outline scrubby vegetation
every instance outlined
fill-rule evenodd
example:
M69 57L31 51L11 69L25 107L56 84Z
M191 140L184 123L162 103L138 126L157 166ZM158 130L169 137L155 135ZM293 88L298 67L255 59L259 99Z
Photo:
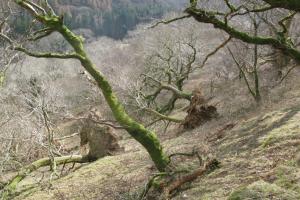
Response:
M99 1L12 0L0 3L0 100L1 104L0 125L0 198L5 199L182 199L300 199L299 158L300 152L299 123L300 115L299 62L300 58L299 39L299 4L294 0L278 1L267 0L247 1L240 0L180 1L135 1L107 0Z

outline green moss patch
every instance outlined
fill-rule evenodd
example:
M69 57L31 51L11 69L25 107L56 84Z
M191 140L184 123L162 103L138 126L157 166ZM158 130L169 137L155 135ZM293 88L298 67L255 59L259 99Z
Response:
M272 130L266 135L260 138L260 142L262 146L262 147L266 147L275 143L280 142L284 140L291 139L295 139L299 137L300 137L300 122L299 124L300 118L300 112L299 112L281 126Z

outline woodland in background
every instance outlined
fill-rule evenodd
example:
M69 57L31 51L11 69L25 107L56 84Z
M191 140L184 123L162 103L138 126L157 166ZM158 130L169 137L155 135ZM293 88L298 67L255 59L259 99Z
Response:
M72 29L80 29L89 37L107 36L116 39L121 39L125 37L128 31L134 29L137 24L145 22L162 17L164 13L168 12L172 10L177 10L178 7L177 2L167 1L138 1L133 3L130 1L115 0L95 1L88 0L86 1L64 1L50 0L49 2L57 12L59 14L64 14L64 22ZM21 12L14 20L14 27L17 33L23 33L27 29L31 22L30 14L23 12Z
M185 127L194 128L199 125L185 125L193 120L199 122L204 115L210 120L220 117L217 111L220 103L224 105L220 112L224 114L225 98L233 98L230 94L218 98L216 90L225 82L230 85L230 81L240 81L237 85L238 89L248 93L254 100L249 107L258 107L267 101L268 94L285 80L300 61L298 19L299 4L294 1L260 1L256 2L242 1L223 1L191 2L183 16L179 14L166 16L167 21L160 21L148 30L143 27L135 32L130 32L126 42L110 52L117 53L119 60L115 57L99 56L101 51L108 52L100 48L99 54L92 41L89 51L83 48L84 42L80 35L76 35L71 29L93 27L93 33L101 35L108 35L114 38L121 38L142 19L150 16L159 17L166 11L159 6L134 7L113 3L108 14L101 15L103 27L97 26L90 15L85 15L77 21L71 20L73 9L66 13L64 18L52 11L48 4L33 4L29 1L15 1L33 16L24 13L22 17L28 16L28 22L17 22L11 30L8 22L21 19L17 14L7 20L6 16L1 16L4 20L1 26L1 35L4 48L2 62L4 63L0 78L1 85L9 85L1 95L6 112L2 113L3 122L0 127L6 127L3 157L2 170L13 169L22 169L21 173L9 182L4 188L6 192L4 196L9 195L26 175L32 171L32 166L40 167L50 165L54 176L57 165L72 162L83 162L81 157L69 157L61 144L54 142L57 124L66 118L76 118L79 112L67 110L88 101L91 106L109 105L111 111L106 107L101 110L101 116L98 122L125 130L146 148L156 167L162 174L156 178L162 178L164 183L170 186L162 189L167 197L182 184L219 167L219 162L212 158L206 160L204 165L199 157L200 167L193 172L187 180L177 179L174 183L172 177L176 177L177 170L171 163L173 155L168 155L163 149L157 136L153 130L166 131L172 123ZM18 71L7 67L13 64L23 63L27 65L22 53L32 57L64 59L69 68L60 69L59 60L50 61L44 71L29 76L21 67ZM200 30L194 28L201 23L210 24L224 33L218 35L216 44L206 50L205 42L199 36ZM200 76L208 71L214 70L212 77L204 77L209 80L203 89L187 87L191 77ZM69 84L68 75L76 85L76 93L66 94L60 86ZM220 59L220 51L223 57L222 66L209 66L215 69L204 69L211 59ZM176 116L176 109L184 109L188 113L188 117ZM44 156L49 156L22 168L23 163L29 163ZM27 129L25 138L18 130L21 126ZM46 46L43 42L55 42L45 53ZM40 24L31 26L32 17L36 19ZM272 66L270 73L265 73L265 65ZM90 10L86 12L96 17L100 14ZM127 79L115 81L121 74ZM30 148L22 143L31 140ZM146 193L155 183L150 181ZM69 59L77 60L75 68ZM113 41L103 39L106 43L114 45ZM96 8L108 7L105 3ZM119 24L129 24L125 29ZM79 69L79 61L85 70ZM20 35L13 32L16 27ZM197 153L193 151L192 156L197 157ZM71 96L77 93L79 98ZM286 7L292 10L281 10ZM189 115L195 113L196 118ZM102 94L96 89L101 88ZM65 74L67 69L71 74ZM13 75L6 75L9 71ZM12 120L18 119L15 124ZM221 78L223 82L217 83ZM56 5L53 1L54 10ZM29 31L24 33L25 28Z

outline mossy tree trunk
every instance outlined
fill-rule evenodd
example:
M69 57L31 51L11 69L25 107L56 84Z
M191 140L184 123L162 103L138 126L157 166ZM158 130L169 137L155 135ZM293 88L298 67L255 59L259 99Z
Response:
M269 45L276 49L280 50L283 54L289 56L299 63L300 63L300 51L293 45L289 42L289 38L288 38L281 34L285 32L278 32L277 37L265 36L260 35L254 36L249 33L243 31L230 25L229 20L222 20L215 11L208 11L204 9L196 7L197 3L197 0L195 0L196 3L192 3L185 11L188 15L185 17L193 17L197 22L211 24L215 27L213 28L219 29L224 31L233 38L240 40L246 43L260 45ZM300 0L263 0L266 2L275 7L288 9L292 11L292 10L300 12ZM230 5L230 9L234 11L233 13L238 9L231 4ZM169 21L164 23L171 23L172 20ZM269 10L273 8L271 7Z
M274 7L280 8L284 8L289 10L300 11L300 1L298 0L262 0L265 2L269 4Z
M161 145L155 133L147 129L141 124L132 119L126 112L125 109L113 91L111 86L105 77L97 68L90 59L86 53L83 46L83 39L79 36L75 35L63 22L63 18L56 15L49 7L44 9L33 4L29 1L19 0L14 1L23 8L30 12L35 19L46 27L37 33L42 34L44 29L44 34L38 39L48 35L46 31L59 32L69 44L73 47L74 51L73 53L65 54L32 52L20 46L15 47L15 49L23 52L31 56L35 57L58 58L64 59L73 58L79 60L84 68L95 80L98 86L101 90L115 118L121 126L125 127L128 133L146 149L155 164L156 168L160 171L165 171L169 161L168 157L164 153ZM46 9L46 13L42 11Z
M0 198L4 200L9 199L10 199L10 196L17 187L18 183L22 181L26 176L34 171L35 171L42 167L49 166L50 166L52 162L50 158L44 158L39 160L38 160L23 168L19 171L17 175L10 180L9 180L7 184L2 191L2 193L0 196ZM66 156L54 158L54 163L55 161L56 165L61 165L71 163L80 163L84 160L82 160L82 156L74 155L72 156Z

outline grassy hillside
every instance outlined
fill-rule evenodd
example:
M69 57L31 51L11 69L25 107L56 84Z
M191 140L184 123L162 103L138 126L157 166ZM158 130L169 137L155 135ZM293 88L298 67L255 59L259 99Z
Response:
M265 102L261 107L256 107L245 87L239 79L227 80L220 79L216 84L214 93L216 97L212 101L217 103L221 117L191 131L180 132L180 126L171 126L167 133L160 132L159 136L163 143L164 149L170 154L177 152L192 152L194 148L204 157L216 157L221 163L221 168L208 175L200 177L190 184L185 185L173 198L177 200L187 199L192 200L234 200L255 199L298 200L300 193L300 175L299 160L297 156L300 152L300 129L299 125L300 115L300 83L298 79L300 71L296 69L281 85L277 86L267 93L263 93ZM63 177L58 180L38 182L49 175L48 168L43 169L33 174L21 183L17 195L14 199L21 200L45 199L64 200L83 199L136 200L138 195L143 189L151 176L156 172L151 161L143 148L130 138L125 138L119 142L125 149L124 153L114 156L109 156L87 165L66 166L70 173L63 173ZM209 78L219 68L215 67L222 59L224 54L221 50L200 74L194 73L185 87L194 88L200 85L205 94L209 94L210 88ZM198 160L193 158L182 158L175 161L183 169L190 170L199 166ZM216 39L219 33L203 26L202 31L203 37L213 43L220 43ZM97 52L96 48L97 42L91 44L90 51ZM179 116L185 115L184 111L178 110L174 113ZM261 69L262 76L269 74L268 69ZM207 51L215 45L208 47Z
M167 154L198 152L204 162L199 167L199 160L196 156L192 157L180 156L172 159L170 166L172 175L166 178L182 177L186 174L202 167L205 161L215 158L221 163L219 168L210 173L204 174L179 188L171 198L177 200L253 200L296 200L300 199L300 74L299 63L287 63L280 72L287 75L282 78L277 77L278 71L271 62L264 62L267 57L263 53L258 58L259 86L262 97L260 104L255 102L241 76L241 71L229 55L227 49L223 48L207 61L205 67L193 71L185 82L184 89L188 91L200 90L209 104L217 107L219 116L195 129L184 130L181 124L163 122L153 124L148 128L155 130ZM8 71L7 80L1 89L0 101L2 110L0 123L2 144L0 153L6 156L0 167L0 189L5 188L5 183L25 165L50 154L52 141L48 138L50 131L45 129L44 103L46 101L54 138L62 142L53 143L62 154L80 154L80 138L81 130L79 122L93 113L100 120L113 119L111 113L94 83L80 67L80 63L72 60L38 59L27 57ZM91 163L81 164L65 164L52 171L47 167L40 168L32 173L26 174L26 178L19 183L9 199L22 200L67 200L80 199L137 200L150 178L158 173L145 149L122 130L116 129L117 134L120 138L119 144L124 148L124 152L117 152ZM206 55L211 52L227 37L211 26L196 23L191 19L150 29L143 28L130 32L129 37L119 40L103 37L86 43L86 50L95 64L105 74L128 111L143 124L147 124L148 113L131 105L132 98L137 80L147 67L147 57L155 55L166 48L166 54L172 56L177 47L167 45L185 42L182 38L191 38L197 52L196 67L201 65ZM106 35L120 39L138 23L143 22L145 18L158 17L170 8L163 1L131 0L94 1L72 0L51 1L58 12L65 13L65 21L75 29L82 29L93 35ZM42 40L39 45L46 49L50 46L54 46L58 52L69 48L58 35L52 34L49 39ZM186 117L189 101L179 101L170 115L180 118ZM232 41L227 47L234 49L239 57L244 58L253 55L247 51L236 41ZM15 25L20 32L26 24L26 19L20 17ZM160 200L158 192L150 191L148 200ZM184 45L178 45L178 49L185 49ZM250 85L254 82L249 75ZM178 58L175 63L180 63ZM136 114L141 110L141 115Z
M213 122L191 132L186 132L178 137L171 136L172 133L168 133L170 138L164 140L164 147L169 153L180 152L189 152L195 148L203 155L216 156L222 163L221 168L217 170L208 176L201 177L178 193L174 199L205 200L219 200L228 199L232 200L247 199L265 199L296 200L300 198L300 169L296 159L296 154L300 152L300 129L299 125L300 115L300 104L288 108L271 111L264 110L265 114L261 114L257 116L234 122L235 128L222 132L217 131L224 127L224 121ZM14 199L58 199L135 199L134 194L142 190L153 170L148 157L143 149L131 140L123 140L122 144L126 150L124 154L101 159L94 163L80 167L74 172L58 180L53 181L50 185L41 187L37 185L32 189L28 184L42 175L32 178L24 182L20 190L28 188ZM189 169L198 165L197 160L185 160L177 161L184 169Z

